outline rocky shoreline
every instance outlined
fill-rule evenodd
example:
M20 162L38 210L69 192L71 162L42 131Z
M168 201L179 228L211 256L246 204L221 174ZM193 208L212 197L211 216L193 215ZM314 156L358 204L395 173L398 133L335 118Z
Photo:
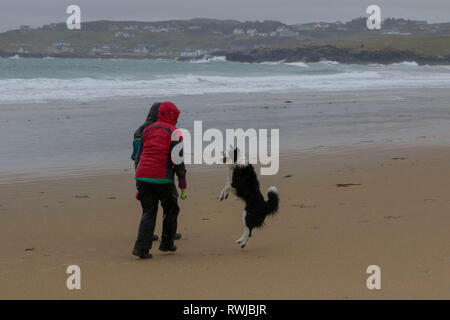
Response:
M349 49L345 48L339 48L328 44L323 46L300 47L292 48L263 48L244 51L237 51L226 53L225 56L227 61L252 63L285 61L283 62L303 62L307 63L327 60L334 61L345 64L370 64L374 63L381 64L387 64L398 63L406 61L413 61L421 65L429 64L432 65L441 65L450 64L450 56L431 56L421 55L408 50L403 51L399 50L385 49L372 51L362 50L358 52L353 52Z
M212 58L215 56L225 56L227 61L247 63L276 62L302 62L307 63L325 61L335 61L344 64L388 64L405 62L406 61L415 62L421 65L450 65L450 55L441 56L422 55L409 50L403 50L383 49L370 51L366 50L355 52L347 48L341 48L330 45L324 45L322 46L313 46L289 48L264 48L236 51L218 51L211 55L204 55L193 58L177 58L178 61L188 61ZM78 58L82 59L89 58L111 59L115 58L134 59L156 59L151 57L140 56L124 54L125 55L95 56L70 53L58 54L42 54L38 53L18 54L13 54L0 51L0 57L6 58L14 56L18 56L22 58L43 58L47 57L60 58Z

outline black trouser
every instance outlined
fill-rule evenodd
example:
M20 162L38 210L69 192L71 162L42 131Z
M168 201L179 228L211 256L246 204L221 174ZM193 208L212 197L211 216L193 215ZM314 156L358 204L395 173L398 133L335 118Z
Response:
M137 239L134 248L147 251L152 248L152 235L153 237L155 227L159 200L163 209L163 223L162 242L172 244L177 228L177 220L179 209L177 202L178 196L178 192L174 183L160 184L149 183L138 181L137 184L141 205L143 209L143 213L141 219Z

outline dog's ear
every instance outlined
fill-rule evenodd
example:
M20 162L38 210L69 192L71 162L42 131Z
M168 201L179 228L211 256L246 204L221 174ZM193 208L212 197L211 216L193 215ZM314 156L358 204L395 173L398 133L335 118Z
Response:
M240 150L236 147L233 151L233 162L236 163L237 163L239 151Z

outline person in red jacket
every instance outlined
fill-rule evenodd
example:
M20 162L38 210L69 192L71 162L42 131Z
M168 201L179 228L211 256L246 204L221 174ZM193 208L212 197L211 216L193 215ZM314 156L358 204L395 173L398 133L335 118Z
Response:
M178 143L182 143L182 136L178 134L178 141L172 141L173 134L177 129L176 125L180 112L173 102L162 102L159 108L157 121L144 129L142 133L142 140L139 161L136 170L136 178L139 198L143 211L139 227L137 239L132 254L143 259L153 257L149 252L152 246L152 239L154 232L159 201L163 209L163 229L161 243L159 249L164 252L175 251L174 238L177 228L177 220L179 209L177 201L178 193L174 183L174 176L177 175L179 188L181 189L182 199L185 199L186 179L186 170L183 162L174 164L172 160L172 150ZM179 154L182 158L182 148Z
M152 104L145 121L134 133L133 138L133 150L131 158L135 163L135 170L139 162L140 156L142 150L141 146L142 142L142 135L145 128L157 121L159 109L161 102L156 102ZM181 239L182 235L180 233L176 233L174 239L177 240ZM152 238L152 241L156 241L160 239L158 237L155 233ZM139 200L139 194L137 191L136 196L137 200Z

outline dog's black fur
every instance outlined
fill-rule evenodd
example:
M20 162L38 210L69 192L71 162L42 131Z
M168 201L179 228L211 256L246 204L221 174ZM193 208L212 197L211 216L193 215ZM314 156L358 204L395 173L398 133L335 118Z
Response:
M279 204L279 198L276 187L269 188L267 193L268 199L266 202L260 190L260 185L253 165L249 164L237 164L238 153L238 149L234 149L233 156L233 165L231 182L231 186L234 190L236 195L246 203L244 216L245 224L249 231L249 238L251 235L252 229L262 227L267 216L275 214L278 210ZM242 238L237 241L243 247L246 245L247 241ZM220 200L227 198L227 193Z
M250 237L252 229L260 227L264 225L265 218L269 215L273 215L277 212L279 204L279 199L278 194L274 191L267 191L268 199L266 202L260 190L259 182L254 168L251 164L241 166L237 165L233 170L232 181L231 185L235 190L237 196L246 202L245 209L247 213L245 219L247 227L250 229Z

